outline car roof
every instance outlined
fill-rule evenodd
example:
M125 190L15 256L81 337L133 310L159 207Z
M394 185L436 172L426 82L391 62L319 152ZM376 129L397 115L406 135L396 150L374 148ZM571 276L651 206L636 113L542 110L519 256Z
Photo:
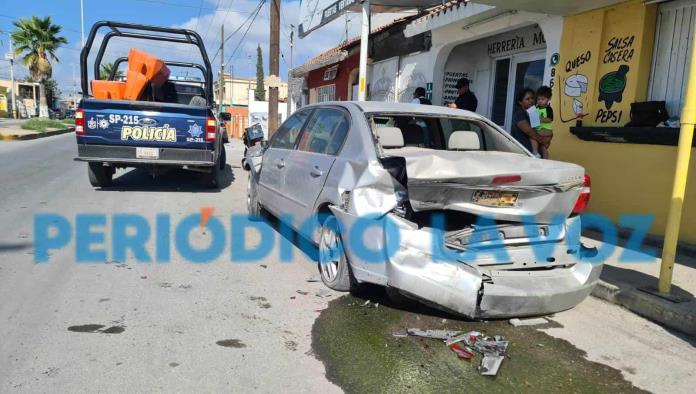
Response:
M449 108L444 106L403 103L372 101L332 101L313 104L307 107L326 105L336 105L346 107L350 105L355 105L361 110L366 113L382 112L393 113L402 113L410 115L440 115L466 117L470 118L483 119L481 115L465 110Z

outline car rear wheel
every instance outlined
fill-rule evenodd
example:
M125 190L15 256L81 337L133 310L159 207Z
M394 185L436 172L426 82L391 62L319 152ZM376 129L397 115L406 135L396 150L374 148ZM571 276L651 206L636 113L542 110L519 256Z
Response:
M112 185L113 168L105 166L98 162L89 162L88 165L88 175L90 183L93 187L107 187Z
M322 225L319 241L319 269L322 282L328 287L334 290L341 291L350 291L355 283L345 251L336 216L330 215L324 221Z

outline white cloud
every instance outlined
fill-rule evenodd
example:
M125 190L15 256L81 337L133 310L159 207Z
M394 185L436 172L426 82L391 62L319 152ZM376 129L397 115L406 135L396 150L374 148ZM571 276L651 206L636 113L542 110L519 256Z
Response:
M220 25L224 22L226 35L231 35L250 14L258 4L258 0L208 0L212 7L218 6L216 10L204 10L200 17L193 17L181 24L172 26L196 30L203 38L209 57L212 61L220 45ZM249 29L243 42L240 41L249 24L245 25L228 40L225 46L225 62L237 47L239 47L225 69L229 72L231 63L236 76L250 77L255 75L256 48L259 43L262 49L265 72L268 74L269 5L268 0ZM104 61L111 61L119 56L125 56L132 45L168 60L183 60L201 62L194 46L161 42L136 41L125 39L111 39ZM324 51L340 44L345 38L345 18L342 17L311 33L305 39L298 39L295 34L295 66ZM299 17L299 2L283 2L281 6L281 25L280 46L283 57L280 61L281 77L286 79L290 58L290 24L297 25ZM58 55L62 61L54 66L54 77L59 83L65 95L72 90L72 73L71 64L79 65L79 42L67 48L59 48ZM348 14L348 37L354 37L360 32L360 14ZM378 14L373 17L372 27L375 28L390 22L401 14ZM91 72L94 56L98 49L98 43L94 43L88 67ZM220 60L218 56L213 63L214 74L217 75ZM79 85L79 68L76 72Z

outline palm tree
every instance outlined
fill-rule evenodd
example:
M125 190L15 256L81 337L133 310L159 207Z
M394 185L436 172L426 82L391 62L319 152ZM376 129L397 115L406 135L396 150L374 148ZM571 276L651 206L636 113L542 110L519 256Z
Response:
M62 29L62 27L52 23L50 16L43 18L33 16L28 19L22 19L12 22L16 29L11 35L11 39L16 43L15 54L22 56L22 60L29 70L31 77L40 82L40 116L44 117L48 117L48 109L46 101L45 83L52 75L52 68L51 61L60 62L55 53L61 44L68 44L66 38L58 36Z
M103 80L108 80L114 66L114 64L112 63L106 63L101 65L100 70L100 74L99 78ZM123 76L123 72L117 69L114 76L114 80L120 80Z

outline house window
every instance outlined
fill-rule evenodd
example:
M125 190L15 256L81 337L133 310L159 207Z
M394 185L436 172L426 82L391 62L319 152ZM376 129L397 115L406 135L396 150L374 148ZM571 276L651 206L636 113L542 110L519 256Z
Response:
M684 103L688 76L690 47L694 32L691 28L696 20L696 4L690 0L680 0L662 4L659 8L656 28L652 67L649 83L649 100L665 101L669 116L679 116Z
M338 69L338 65L335 65L325 70L323 78L324 81L330 81L335 79L337 74Z
M317 89L317 102L335 101L335 85L331 84L333 85L328 85L322 86Z

